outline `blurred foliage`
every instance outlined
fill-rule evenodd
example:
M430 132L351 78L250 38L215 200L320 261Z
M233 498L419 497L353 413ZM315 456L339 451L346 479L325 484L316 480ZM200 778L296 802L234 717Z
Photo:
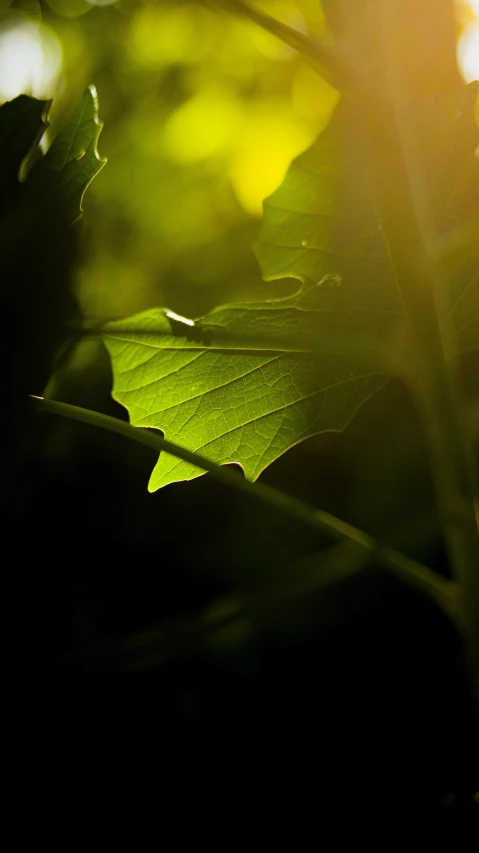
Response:
M76 328L80 320L72 276L78 249L78 220L81 216L81 204L86 188L104 164L98 156L96 146L99 130L96 93L93 87L84 92L44 157L41 153L40 144L48 124L48 102L21 95L0 106L0 310L5 323L0 345L0 363L2 367L2 394L3 416L0 422L0 501L9 494L10 484L7 472L15 478L18 464L30 442L27 436L31 429L29 394L42 392L57 362L58 353L71 337L71 327Z
M292 159L309 146L327 122L338 96L294 51L252 23L225 13L212 2L171 0L2 0L0 7L0 97L12 97L22 90L39 98L55 95L52 132L87 85L94 82L99 92L101 115L105 124L101 146L110 163L89 195L83 242L89 248L76 276L81 305L88 316L112 319L161 304L187 316L198 316L220 302L283 295L285 284L264 285L250 247L256 235L263 199L280 184ZM263 0L259 7L303 32L324 33L324 19L319 0Z
M61 49L61 73L34 85L34 96L56 94L52 131L76 97L92 81L97 86L104 129L101 149L110 162L87 201L84 241L89 250L78 272L78 291L86 315L113 319L155 305L166 305L187 316L197 316L215 304L228 300L261 298L279 292L262 282L251 251L263 198L280 183L292 158L311 143L328 120L337 95L289 48L251 23L200 2L136 0L92 4L83 0L45 0L41 3L11 3L2 24L11 39L19 39L13 28L24 28L26 43L34 44L41 14L43 49L49 60ZM301 30L322 31L323 19L318 0L276 0L262 4L270 13Z
M343 557L327 547L329 543L267 509L249 504L206 478L150 496L145 491L152 460L148 451L71 423L39 419L37 447L8 502L7 574L18 586L11 638L25 671L23 644L33 651L35 695L47 698L33 720L50 751L49 735L70 724L80 747L89 730L124 747L128 727L145 736L148 757L173 732L172 753L187 739L228 744L226 760L236 769L243 747L277 752L282 763L311 753L328 786L361 794L362 767L375 768L374 797L388 798L407 772L407 792L439 797L454 791L477 791L477 734L458 641L450 625L420 597L370 568L359 584L354 577L324 592L324 575ZM81 227L81 257L74 270L76 292L86 317L117 319L159 305L195 318L221 303L284 296L295 287L286 281L263 283L251 247L258 235L262 199L280 184L292 159L312 143L332 114L337 95L291 50L253 24L198 0L0 0L0 101L24 91L40 99L55 96L49 142L88 83L97 84L103 128L99 148L110 162L88 190ZM447 573L422 433L409 394L395 381L365 405L344 435L323 434L293 449L266 472L265 480L329 511ZM110 398L111 376L108 358L95 338L83 342L53 389L60 398L121 417L126 415ZM266 0L257 5L301 30L323 34L324 23L319 0ZM467 359L470 398L477 398L477 356Z

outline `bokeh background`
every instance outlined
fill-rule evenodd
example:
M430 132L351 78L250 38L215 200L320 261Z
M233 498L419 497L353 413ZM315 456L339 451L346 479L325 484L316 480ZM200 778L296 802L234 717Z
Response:
M146 488L153 461L150 452L80 425L47 418L39 422L37 451L17 480L8 537L22 548L7 561L12 575L21 572L23 586L11 643L18 678L39 698L34 714L28 716L33 750L62 736L68 762L78 761L87 742L114 749L122 732L122 750L163 756L184 750L188 762L199 746L228 773L246 761L250 781L272 782L279 761L290 797L292 777L303 791L310 774L300 769L308 759L317 770L314 790L345 804L367 795L372 802L468 807L479 784L479 739L458 640L442 616L418 595L371 568L360 578L322 590L317 571L333 556L328 542L202 478L148 496ZM213 3L176 0L0 0L0 101L24 93L54 99L46 144L88 84L97 85L103 127L98 150L109 162L86 192L81 230L81 256L73 274L83 314L93 320L119 318L158 304L194 318L223 302L286 295L294 286L291 281L263 283L251 248L259 229L263 199L279 185L291 160L312 143L328 120L338 96L294 51L247 20L231 15ZM266 472L263 479L342 517L447 572L422 437L410 397L398 381L368 403L343 435L324 434L293 450ZM125 418L125 412L110 399L111 371L100 340L87 337L71 352L54 389L58 398ZM479 1L458 2L458 59L466 80L479 78ZM325 35L320 0L265 0L255 5L301 31ZM470 397L476 396L477 356L466 362ZM295 573L301 573L308 594L290 588Z
M0 97L5 101L24 91L40 98L54 97L49 138L87 84L94 83L99 93L100 115L105 124L98 148L110 161L85 198L85 259L78 272L78 289L85 314L105 317L125 316L153 305L165 305L186 316L197 316L220 302L273 295L273 287L262 282L250 248L257 234L263 199L279 185L291 160L311 144L328 121L337 95L293 50L246 19L228 14L213 2L173 0L2 0L0 7ZM301 31L324 35L324 21L319 0L265 0L255 5ZM461 35L457 51L467 80L479 77L479 4L473 0L459 4Z

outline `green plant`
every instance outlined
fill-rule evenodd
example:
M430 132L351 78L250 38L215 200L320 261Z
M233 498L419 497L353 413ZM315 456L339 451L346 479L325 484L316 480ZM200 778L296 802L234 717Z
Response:
M341 547L327 583L360 571L368 558L424 591L447 613L463 635L475 690L479 683L479 571L477 426L463 396L460 356L479 349L479 164L476 156L479 134L474 115L478 84L464 85L456 69L453 5L449 0L418 5L410 0L334 3L324 2L334 46L325 48L235 1L225 5L251 17L305 53L338 89L341 97L328 125L315 144L292 164L282 186L265 203L264 220L256 252L265 279L292 277L300 281L299 291L281 300L221 306L195 322L160 308L81 332L102 334L114 369L113 397L128 410L131 425L48 398L34 397L36 409L76 419L123 434L160 452L150 480L149 491L205 473L331 537ZM264 469L296 444L322 431L343 431L362 404L398 374L411 389L423 425L450 568L450 580L335 517L256 481ZM44 182L55 178L60 200L55 209L63 224L77 216L81 194L100 166L94 152L98 135L94 99L87 93L45 157L32 170L24 186L39 196L27 196L28 210L40 211ZM15 195L21 189L11 178L36 138L45 106L23 98L3 107L1 160ZM62 307L46 347L39 345L49 370L61 338L67 338L72 316ZM21 400L48 380L44 364L39 374L22 376ZM244 477L221 467L229 462L242 466ZM17 199L7 194L4 210L16 210ZM37 344L25 362L37 368ZM10 405L21 406L16 384ZM433 40L428 35L430 16L436 21ZM78 115L87 109L86 121L78 123ZM29 326L23 346L30 346Z

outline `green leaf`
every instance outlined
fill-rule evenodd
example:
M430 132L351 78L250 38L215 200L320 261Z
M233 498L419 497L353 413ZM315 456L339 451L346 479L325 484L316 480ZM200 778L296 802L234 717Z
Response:
M93 179L101 171L107 160L100 158L97 149L98 138L103 125L98 120L98 101L95 86L90 86L77 103L70 117L62 127L47 153L35 171L38 177L56 180L57 185L61 188L70 217L74 220L82 215L82 201L86 190Z
M108 326L105 341L111 356L114 376L113 397L127 408L133 426L161 428L165 437L220 464L235 462L242 466L246 477L254 481L269 464L300 441L322 431L342 431L362 404L388 381L391 374L391 349L405 319L383 236L363 182L363 171L352 153L346 105L339 103L328 126L315 144L292 164L281 187L265 203L264 223L256 250L265 278L295 277L303 283L298 293L283 300L222 306L195 323L158 308ZM451 257L448 268L453 289L443 320L455 328L461 351L477 347L477 281L469 275L475 252L464 268L467 253L460 252L460 264ZM202 473L200 469L162 453L148 485L151 491L178 480L191 479Z
M235 462L242 466L246 477L254 481L267 466L295 444L324 430L343 430L360 405L387 382L389 365L385 353L397 316L393 311L341 308L345 299L343 285L336 279L326 279L315 285L304 285L297 294L285 299L261 303L245 303L220 307L195 324L162 309L153 309L129 319L109 324L104 338L112 360L114 376L113 397L128 409L133 426L161 428L166 437L221 464ZM204 473L195 466L162 453L149 483L150 492L177 480L191 479ZM340 317L340 330L335 320Z
M95 146L99 131L95 94L92 89L83 96L43 159L39 141L47 126L47 103L22 95L0 107L0 301L4 326L0 347L0 356L3 414L0 425L0 434L2 478L10 475L27 447L32 421L28 393L41 394L53 369L58 352L79 321L73 283L73 271L78 255L78 229L70 226L81 212L80 202L86 186L103 165L97 158Z
M388 306L390 310L399 310L399 301L382 233L372 207L368 200L359 163L345 150L347 114L344 104L340 102L325 130L308 150L293 161L282 184L264 203L264 217L259 239L255 250L264 278L270 280L291 276L301 280L315 282L330 274L339 275L344 283L354 285L347 290L357 306L364 301L369 305Z
M264 203L264 221L255 250L265 280L292 276L304 281L317 281L327 275L339 275L344 285L345 300L341 310L369 310L400 311L394 276L380 227L362 179L361 163L351 144L353 137L348 125L348 115L344 103L340 102L328 126L315 143L292 163L283 183ZM479 242L477 238L477 222L469 223L462 219L464 238L444 262L445 295L441 298L443 314L440 319L448 333L452 329L452 347L454 354L479 348ZM442 232L441 238L447 237L447 229L457 226L462 220L450 218L450 198L464 169L475 165L474 150L477 144L477 127L473 119L474 89L466 87L465 108L458 113L456 132L446 167L436 180L434 194L437 208L434 212ZM479 194L474 204L479 207Z
M17 199L25 197L19 178L24 182L33 206L41 202L42 194L54 194L62 200L62 206L69 221L77 220L82 214L82 202L86 189L105 164L107 159L98 157L97 144L102 125L98 119L98 104L96 90L92 85L79 99L72 113L62 127L45 156L31 169L32 163L40 153L38 146L48 126L48 109L51 103L22 95L0 106L0 213L10 211Z

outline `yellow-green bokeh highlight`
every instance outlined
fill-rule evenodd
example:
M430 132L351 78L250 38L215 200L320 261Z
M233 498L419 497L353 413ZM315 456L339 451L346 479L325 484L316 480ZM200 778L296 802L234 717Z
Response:
M83 227L86 252L77 276L84 311L114 317L166 302L181 313L210 308L213 302L263 297L262 281L250 247L256 238L264 199L279 186L292 159L309 146L325 126L338 96L296 52L252 22L203 3L178 0L120 0L105 6L82 0L47 0L41 32L53 35L51 43L59 48L62 60L53 80L55 102L52 112L52 133L86 85L95 82L99 93L101 119L105 122L98 149L110 162L85 194ZM254 5L302 32L324 35L324 19L319 0L257 0ZM22 22L32 33L39 23L23 15ZM45 62L51 61L56 48L46 49ZM468 6L468 23L472 23L473 7Z

